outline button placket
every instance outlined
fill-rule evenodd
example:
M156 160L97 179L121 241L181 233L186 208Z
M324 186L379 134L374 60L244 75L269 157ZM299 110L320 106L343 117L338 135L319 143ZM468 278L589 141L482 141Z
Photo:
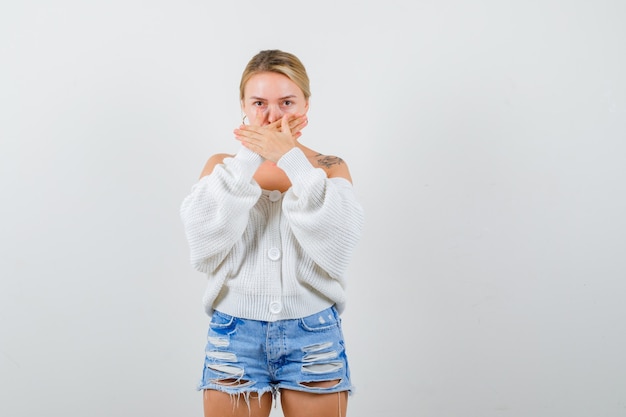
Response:
M268 226L269 232L267 236L266 246L267 250L266 254L269 260L273 262L272 271L272 275L276 274L276 280L273 279L274 294L280 293L280 279L281 269L280 260L282 256L280 233L280 224L282 213L280 202L284 194L277 190L273 190L268 193L270 217ZM277 315L282 312L283 306L279 295L278 299L275 295L266 307L272 315Z

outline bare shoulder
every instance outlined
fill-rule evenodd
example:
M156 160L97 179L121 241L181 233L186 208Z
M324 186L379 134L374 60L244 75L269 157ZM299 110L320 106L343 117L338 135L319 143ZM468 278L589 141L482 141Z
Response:
M210 174L216 166L222 163L225 158L231 157L234 155L223 153L219 153L211 156L207 161L204 166L200 176L201 178L205 176Z
M325 170L327 174L328 178L339 177L344 178L351 182L352 180L347 163L341 157L333 155L327 155L319 153L315 153L314 155L309 156L309 159L314 166Z

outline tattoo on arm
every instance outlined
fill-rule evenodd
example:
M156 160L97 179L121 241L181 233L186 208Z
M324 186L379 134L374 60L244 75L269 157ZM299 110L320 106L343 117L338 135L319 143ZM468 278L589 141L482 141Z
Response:
M340 157L334 156L327 156L319 154L318 156L317 154L317 163L321 166L326 167L324 168L329 168L335 165L340 165L344 163L344 162Z

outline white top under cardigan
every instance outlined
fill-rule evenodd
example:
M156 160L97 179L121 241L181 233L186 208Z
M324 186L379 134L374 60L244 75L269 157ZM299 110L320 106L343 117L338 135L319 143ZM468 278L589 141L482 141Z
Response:
M193 186L191 192L183 201L180 212L189 245L191 263L197 270L208 274L208 283L203 299L204 308L209 316L216 309L230 315L243 318L270 321L303 317L316 313L335 304L340 313L345 307L345 286L344 275L354 249L360 237L364 220L362 207L356 200L351 183L343 178L327 178L325 170L313 167L300 148L293 148L276 163L284 171L293 185L285 192L262 190L252 177L264 159L243 146L234 157L225 158L222 164L217 165L211 174L203 177Z

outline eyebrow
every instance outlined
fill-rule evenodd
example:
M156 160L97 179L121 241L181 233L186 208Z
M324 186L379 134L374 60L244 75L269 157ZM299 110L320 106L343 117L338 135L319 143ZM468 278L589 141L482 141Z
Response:
M290 99L298 97L295 95L289 95L287 96L286 96L279 98L279 100ZM250 100L266 100L265 98L254 96L249 97Z

